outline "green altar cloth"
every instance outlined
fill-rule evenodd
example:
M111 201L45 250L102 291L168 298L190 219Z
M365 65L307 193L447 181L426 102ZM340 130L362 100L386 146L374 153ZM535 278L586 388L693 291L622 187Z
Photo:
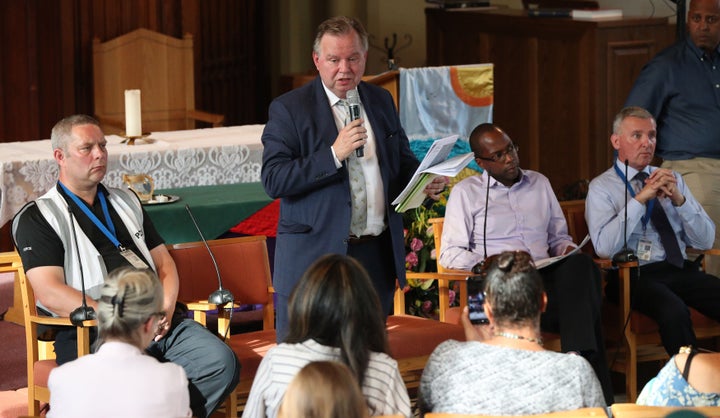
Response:
M177 202L144 206L159 233L165 240L167 244L172 244L184 242L199 241L200 238L184 205L189 206L201 229L206 239L210 240L218 237L240 222L273 201L265 192L261 183L241 183L228 185L201 186L156 190L155 194L175 195L181 197Z

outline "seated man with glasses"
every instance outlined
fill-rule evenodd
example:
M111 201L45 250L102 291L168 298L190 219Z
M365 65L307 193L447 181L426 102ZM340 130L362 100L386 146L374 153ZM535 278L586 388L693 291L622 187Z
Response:
M577 247L568 234L566 221L548 179L540 173L519 169L518 148L506 133L494 124L484 123L475 128L468 139L477 163L484 171L482 175L470 177L456 184L451 191L446 210L439 263L446 268L474 270L490 255L516 250L527 251L535 261L572 252ZM541 319L541 328L546 331L559 332L563 352L577 351L591 363L602 386L606 402L612 404L613 396L603 340L600 314L601 296L600 273L589 256L579 253L539 269L548 297L547 308Z

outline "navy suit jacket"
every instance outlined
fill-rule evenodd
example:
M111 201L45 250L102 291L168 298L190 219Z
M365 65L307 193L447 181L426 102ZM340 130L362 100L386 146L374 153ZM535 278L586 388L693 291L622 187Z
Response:
M348 173L345 161L340 169L336 169L331 147L339 133L321 80L319 76L311 82L273 100L269 108L269 119L262 136L264 148L261 175L265 190L271 198L281 198L279 222L277 232L273 284L278 293L288 296L303 273L320 256L330 253L346 254L351 214L351 198ZM358 89L368 120L374 131L385 199L386 219L392 237L393 257L398 280L405 286L405 256L402 218L390 204L407 184L419 163L410 149L408 139L402 127L390 93L377 86L361 82Z

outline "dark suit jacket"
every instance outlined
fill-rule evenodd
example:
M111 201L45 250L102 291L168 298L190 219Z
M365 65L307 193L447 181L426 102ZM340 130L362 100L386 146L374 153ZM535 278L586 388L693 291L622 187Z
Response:
M348 172L344 161L341 169L336 168L330 147L336 139L338 132L321 80L318 76L312 82L276 98L269 107L269 119L262 136L264 148L261 175L265 191L273 198L281 198L280 215L277 234L273 283L277 293L288 295L305 270L320 256L330 253L346 254L351 214L351 199ZM402 217L390 205L407 183L419 164L411 150L389 92L377 86L361 82L358 89L368 120L374 131L386 205L386 219L392 238L394 265L401 285L405 285L405 271Z

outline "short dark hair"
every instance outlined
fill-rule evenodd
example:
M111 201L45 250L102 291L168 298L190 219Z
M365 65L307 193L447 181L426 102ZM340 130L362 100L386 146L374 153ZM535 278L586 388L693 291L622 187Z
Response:
M480 139L487 133L499 129L496 125L492 123L482 123L474 128L470 135L468 139L469 144L473 152L475 157L480 158L484 149L484 147L481 143Z
M528 325L535 327L539 325L540 317L542 309L544 289L542 279L535 267L529 253L522 251L506 251L493 258L487 272L485 280L485 287L486 299L491 306L495 322L501 327L507 326L514 327Z
M316 54L320 55L320 42L323 36L327 34L334 36L339 36L355 31L358 35L365 52L368 50L368 33L362 24L355 18L343 16L335 16L324 21L318 26L315 39L313 46L313 50Z
M344 255L333 254L322 256L311 265L296 285L290 297L288 306L289 330L285 343L300 343L312 338L321 344L339 348L342 360L353 372L361 386L369 362L370 352L389 353L385 325L385 318L376 292L365 269L354 259Z

